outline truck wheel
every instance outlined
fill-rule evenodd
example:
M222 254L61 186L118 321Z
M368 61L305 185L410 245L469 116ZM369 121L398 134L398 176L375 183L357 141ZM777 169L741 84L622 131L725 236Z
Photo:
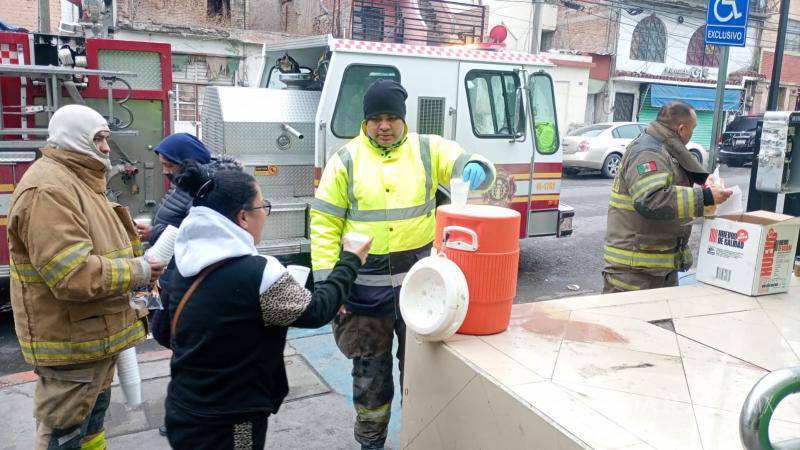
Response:
M621 163L621 154L613 153L608 155L604 161L601 171L603 176L607 178L614 178L619 170Z

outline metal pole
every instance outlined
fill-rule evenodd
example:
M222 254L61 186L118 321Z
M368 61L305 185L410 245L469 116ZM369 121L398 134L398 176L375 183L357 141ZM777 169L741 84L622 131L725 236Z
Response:
M712 126L712 140L709 158L709 170L713 172L716 168L719 151L719 137L722 131L722 125L724 113L724 99L725 87L727 79L727 71L729 56L729 46L721 46L720 61L716 89L713 121Z
M543 0L533 0L532 2L534 6L532 24L531 23L532 28L530 49L530 53L539 53L540 51L542 28L542 16Z
M47 34L51 33L50 26L50 9L49 0L38 0L38 29L40 33Z
M775 111L777 108L778 98L780 90L780 82L786 35L790 5L790 0L781 0L778 30L776 41L770 85L766 111ZM748 194L747 210L750 211L761 209L775 211L777 199L777 194L759 191L755 189L758 171L758 153L760 150L760 145L756 145L756 150L753 159L751 173L750 188Z

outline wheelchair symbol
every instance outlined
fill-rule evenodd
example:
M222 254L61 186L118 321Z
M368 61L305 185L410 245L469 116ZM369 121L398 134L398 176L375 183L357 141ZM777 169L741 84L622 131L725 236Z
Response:
M713 10L714 15L717 21L724 23L729 21L733 19L738 19L742 17L742 13L738 12L736 1L734 0L715 0ZM729 6L731 9L728 14L724 16L720 14L720 5Z

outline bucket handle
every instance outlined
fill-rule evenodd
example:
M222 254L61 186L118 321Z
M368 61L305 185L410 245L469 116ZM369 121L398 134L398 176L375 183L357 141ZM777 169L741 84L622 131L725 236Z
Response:
M476 232L467 228L459 226L448 226L443 228L443 247L452 248L450 249L469 251L474 252L478 250L478 236ZM449 241L450 233L454 231L464 233L470 236L473 242L469 243L462 241Z

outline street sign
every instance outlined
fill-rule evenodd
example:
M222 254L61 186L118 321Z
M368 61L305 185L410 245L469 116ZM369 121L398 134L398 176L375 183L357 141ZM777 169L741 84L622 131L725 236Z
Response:
M726 46L735 46L744 47L746 43L747 28L749 8L749 0L709 0L707 8L707 19L705 33L705 43L710 44Z

